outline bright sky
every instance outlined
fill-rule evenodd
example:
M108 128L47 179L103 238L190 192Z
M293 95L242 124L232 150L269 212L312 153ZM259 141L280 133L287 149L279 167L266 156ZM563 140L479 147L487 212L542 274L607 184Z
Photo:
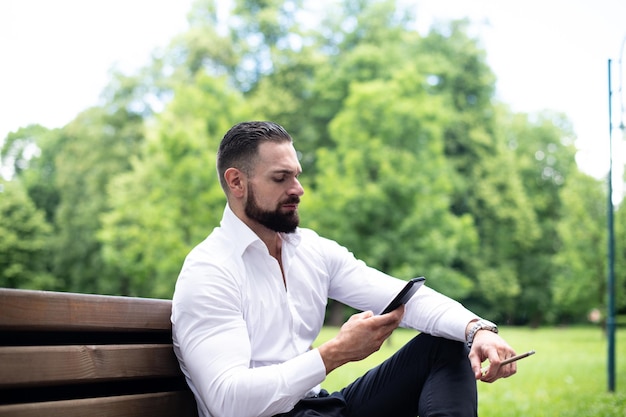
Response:
M609 133L607 60L613 58L614 117L614 171L616 188L620 183L626 151L619 129L619 65L623 41L626 37L626 0L528 0L521 2L494 0L417 0L420 31L436 20L466 17L477 23L475 30L487 50L489 64L498 78L498 97L516 111L533 112L549 109L565 113L572 121L578 137L578 162L581 169L599 179L607 174L609 161ZM174 35L186 29L186 17L193 0L0 0L0 140L9 132L31 123L38 123L50 128L63 126L85 108L97 104L100 93L108 81L108 72L114 64L129 72L148 62L150 54L155 48L165 46Z

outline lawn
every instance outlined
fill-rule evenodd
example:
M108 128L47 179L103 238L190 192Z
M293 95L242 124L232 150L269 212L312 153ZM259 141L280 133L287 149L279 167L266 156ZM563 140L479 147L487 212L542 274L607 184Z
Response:
M618 329L616 345L616 393L607 393L607 340L600 329L594 327L534 328L503 327L500 334L520 353L532 349L536 350L536 354L518 363L518 373L511 378L500 380L493 384L478 382L479 402L479 416L484 417L571 417L626 417L626 329ZM389 356L405 342L415 335L413 331L398 329L380 351L360 362L349 363L331 373L323 385L329 391L340 389ZM318 343L332 337L339 330L335 328L325 328L319 338Z

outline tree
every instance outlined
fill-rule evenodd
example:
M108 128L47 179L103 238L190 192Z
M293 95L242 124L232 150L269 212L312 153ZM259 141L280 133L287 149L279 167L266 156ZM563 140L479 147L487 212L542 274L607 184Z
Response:
M39 125L31 125L10 133L4 141L1 156L3 166L13 166L13 177L18 178L30 198L37 208L45 213L45 220L52 225L60 197L55 185L56 166L55 164L56 152L59 148L61 139L58 129L51 130Z
M501 135L515 156L515 164L518 168L524 185L523 193L531 197L529 201L535 214L539 236L523 251L517 256L516 268L523 281L522 291L516 302L516 320L522 322L530 322L535 325L556 318L553 313L559 307L554 305L553 280L562 272L562 266L555 262L555 256L561 251L569 249L561 240L561 235L558 230L558 224L563 221L567 222L572 213L567 212L563 198L569 195L563 192L564 187L569 187L569 194L573 189L571 182L579 182L582 175L578 172L575 161L574 133L570 123L564 115L547 112L543 112L535 115L513 114L504 110L500 115L501 119L500 127ZM593 182L585 181L580 183L592 187ZM588 195L596 195L590 189Z
M615 285L616 291L615 295L616 309L619 313L623 314L626 313L626 203L623 199L616 211L614 219L615 241Z
M0 151L0 159L2 166L11 171L11 176L18 176L28 168L32 157L37 155L39 152L37 145L37 137L48 130L41 125L30 125L15 132L9 133L3 142Z
M115 178L108 189L108 200L113 210L104 215L99 237L102 243L106 262L116 271L117 279L106 282L108 292L155 297L171 297L177 275L187 252L207 235L211 228L219 224L225 203L225 198L217 179L215 153L222 135L237 121L248 118L246 107L238 93L229 89L223 79L216 79L199 73L194 84L180 84L175 90L175 97L156 119L140 157L134 159L132 170Z
M329 130L330 122L341 109L350 89L351 83L388 79L395 68L404 64L408 56L414 59L415 42L420 37L414 30L410 30L411 17L405 8L393 1L351 1L328 4L324 13L315 15L316 22L298 21L289 25L291 29L282 46L270 49L272 71L264 75L247 95L255 112L269 119L280 121L297 140L303 169L311 175L315 175L315 155L318 148L333 148L336 144L331 138ZM291 2L285 2L285 8Z
M49 240L51 233L51 227L46 223L44 213L36 208L23 189L18 181L1 181L0 186L0 287L38 289L45 289L49 290L58 289L58 282L49 271L50 253Z
M317 156L318 163L315 189L303 205L304 218L321 233L342 243L370 265L397 276L405 278L421 275L432 277L430 285L460 299L472 290L472 281L456 269L456 263L476 250L477 237L470 218L453 216L449 212L449 193L452 189L442 147L440 126L447 116L437 97L430 97L425 88L424 76L412 64L399 69L391 80L355 83L343 109L332 122L330 130L336 146L333 150L321 149Z
M67 290L82 292L103 292L103 286L111 277L106 264L102 258L100 243L96 235L101 226L100 216L109 209L106 197L106 189L112 178L129 169L131 157L137 153L143 140L143 120L141 116L127 112L124 108L108 113L106 108L95 107L85 111L62 129L62 146L56 151L55 168L55 185L59 193L60 200L55 216L55 256L54 273L65 281Z
M101 257L100 245L96 238L96 232L100 227L99 216L107 209L104 191L111 177L129 169L131 156L137 153L138 145L143 141L143 123L149 112L137 107L138 80L118 74L113 76L109 90L111 101L82 112L68 125L60 129L50 130L38 125L29 126L9 135L4 145L2 155L3 161L12 160L16 167L15 174L38 209L45 213L45 218L54 232L49 238L49 264L62 289L79 292L101 292L99 283L108 280L107 268Z
M606 256L607 252L606 225L606 195L600 182L582 173L574 172L569 177L560 194L561 201L561 217L556 226L559 246L555 252L553 284L551 285L552 293L551 320L583 321L591 309L606 306Z
M536 219L515 163L515 158L498 129L497 108L492 104L495 87L495 77L486 63L484 50L479 47L478 42L467 35L467 21L456 21L445 27L435 28L420 43L419 50L422 55L428 55L430 93L442 96L442 105L451 112L442 134L445 156L453 168L451 178L453 186L450 208L451 212L459 217L468 215L472 218L479 237L479 252L457 265L461 273L474 278L476 285L472 296L463 301L478 313L498 320L511 315L515 309L515 299L521 291L519 274L516 263L520 253L528 249L538 237Z

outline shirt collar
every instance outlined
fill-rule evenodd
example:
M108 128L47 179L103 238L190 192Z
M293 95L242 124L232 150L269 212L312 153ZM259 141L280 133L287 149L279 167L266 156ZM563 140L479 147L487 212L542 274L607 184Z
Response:
M226 232L235 238L233 239L233 243L239 255L243 254L248 247L257 242L262 245L265 245L261 240L242 220L237 217L227 203L226 205L221 223L221 228ZM281 237L283 241L295 247L301 242L301 231L298 227L294 233L280 233Z

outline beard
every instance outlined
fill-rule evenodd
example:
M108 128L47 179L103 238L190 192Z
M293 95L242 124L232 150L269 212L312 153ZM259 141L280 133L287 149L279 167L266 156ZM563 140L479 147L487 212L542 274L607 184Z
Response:
M280 209L283 204L290 204L299 203L300 200L298 196L293 196L284 201L280 202L277 206L275 210L262 210L257 204L253 188L250 184L248 191L248 197L245 206L245 214L251 219L256 221L267 228L276 232L289 233L294 233L299 224L299 216L297 210L282 213Z

